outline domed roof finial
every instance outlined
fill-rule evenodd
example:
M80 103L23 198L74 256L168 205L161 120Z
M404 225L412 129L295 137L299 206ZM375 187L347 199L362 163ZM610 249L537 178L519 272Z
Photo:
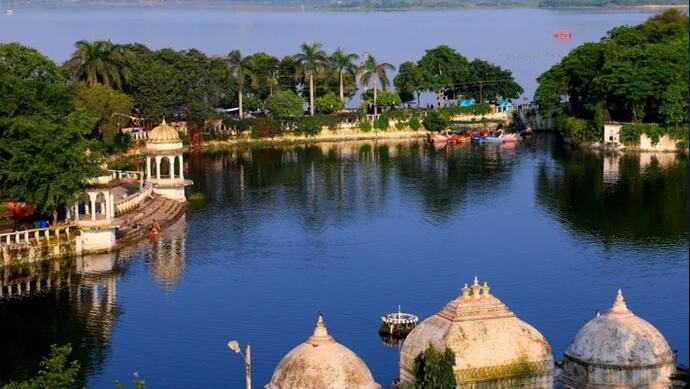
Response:
M326 326L325 326L323 314L319 312L317 323L314 330L313 335L314 336L324 336L322 337L328 336L328 334Z
M480 295L481 287L479 284L478 277L476 276L475 275L473 284L471 288L472 290L472 298L475 299L475 300L480 298Z
M479 285L478 277L475 275L473 283L473 287L475 285Z
M485 281L483 284L482 290L483 296L488 296L490 293L490 289L492 289L488 286L488 282Z
M464 298L468 298L470 295L470 288L469 288L467 283L465 283L463 288L462 289L462 297Z
M623 294L621 289L618 289L616 297L612 307L609 311L613 313L625 314L630 313L629 308L628 310L627 305L625 302Z

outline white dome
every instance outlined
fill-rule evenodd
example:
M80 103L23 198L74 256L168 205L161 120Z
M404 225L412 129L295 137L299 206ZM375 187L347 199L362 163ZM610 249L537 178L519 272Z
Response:
M500 300L489 293L490 289L486 282L481 287L476 278L471 288L465 284L462 295L449 303L439 312L423 321L406 337L401 352L401 381L409 385L414 381L414 359L432 344L438 350L442 351L447 347L455 353L455 374L458 385L514 379L518 377L525 378L537 386L541 383L551 384L554 366L551 348L544 336L529 324L519 319Z
M619 290L612 308L586 323L577 334L565 354L587 363L592 363L622 367L631 366L648 366L664 364L674 361L674 355L663 335L650 323L637 316L627 308L622 292Z
M178 131L163 120L161 124L153 129L149 132L146 147L149 152L173 151L182 149L183 145Z
M375 382L366 364L353 352L346 347L336 342L334 338L329 336L321 315L320 315L313 335L304 342L293 349L280 361L274 372L270 382L265 388L270 389L380 389L380 385Z

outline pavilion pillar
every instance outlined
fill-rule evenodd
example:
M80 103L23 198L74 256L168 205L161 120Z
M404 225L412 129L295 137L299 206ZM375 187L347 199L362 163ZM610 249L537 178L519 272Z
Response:
M74 219L75 221L79 221L79 204L77 201L74 206Z
M180 179L184 179L183 170L183 154L180 154L179 157L179 177Z
M174 164L175 158L171 156L166 156L166 158L169 164L169 172L170 178L172 181L175 177L175 173Z
M151 158L152 157L148 156L146 158L146 180L150 180L151 178Z
M160 173L161 161L162 157L161 156L157 156L155 157L156 167L156 177L159 181L160 177Z
M91 214L91 220L94 221L96 220L96 199L97 193L91 192L88 193L88 195L90 200L91 208L90 206L91 211L90 216Z
M103 203L105 206L104 211L106 219L109 220L111 217L111 197L109 191L106 191L102 192L104 196L104 203Z

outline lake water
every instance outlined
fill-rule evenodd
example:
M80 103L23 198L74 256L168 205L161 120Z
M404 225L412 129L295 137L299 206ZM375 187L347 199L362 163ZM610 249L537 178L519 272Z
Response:
M477 57L493 62L513 71L517 81L524 87L527 98L531 99L536 87L536 78L572 49L584 42L597 41L611 28L625 24L637 24L659 11L649 10L589 11L527 9L479 9L395 12L252 12L229 9L120 7L56 8L29 7L16 9L14 16L0 16L0 42L17 41L36 48L60 63L69 57L77 40L110 39L120 43L141 42L153 48L172 47L178 49L196 48L212 55L224 55L238 47L244 54L262 51L278 56L295 54L302 42L320 41L329 52L339 46L350 52L374 54L378 60L398 65L404 61L420 59L426 49L442 44L451 46L470 59ZM553 32L570 29L574 37L569 41L554 41Z
M615 158L561 148L555 136L537 135L515 147L462 145L434 151L418 141L346 143L277 148L237 149L226 153L187 155L192 197L184 219L153 242L146 241L115 256L101 256L63 264L59 271L46 265L5 273L2 280L49 277L64 286L26 297L0 300L0 382L30 374L51 343L72 343L85 369L85 381L93 388L110 388L115 378L129 383L135 371L153 388L192 387L243 388L242 361L225 347L229 339L252 342L254 387L267 383L276 364L289 350L310 336L318 311L324 311L330 334L364 358L378 382L387 385L398 375L399 349L385 345L377 335L380 315L398 307L426 318L459 294L461 286L477 274L520 317L545 334L559 360L578 329L600 309L609 308L618 288L623 288L629 307L661 329L683 364L688 363L688 158L673 154L631 155Z

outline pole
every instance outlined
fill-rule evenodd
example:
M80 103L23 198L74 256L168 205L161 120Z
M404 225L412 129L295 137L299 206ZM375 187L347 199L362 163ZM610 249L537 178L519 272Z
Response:
M247 343L245 353L245 359L246 381L246 389L251 389L251 352L250 345L251 344Z

